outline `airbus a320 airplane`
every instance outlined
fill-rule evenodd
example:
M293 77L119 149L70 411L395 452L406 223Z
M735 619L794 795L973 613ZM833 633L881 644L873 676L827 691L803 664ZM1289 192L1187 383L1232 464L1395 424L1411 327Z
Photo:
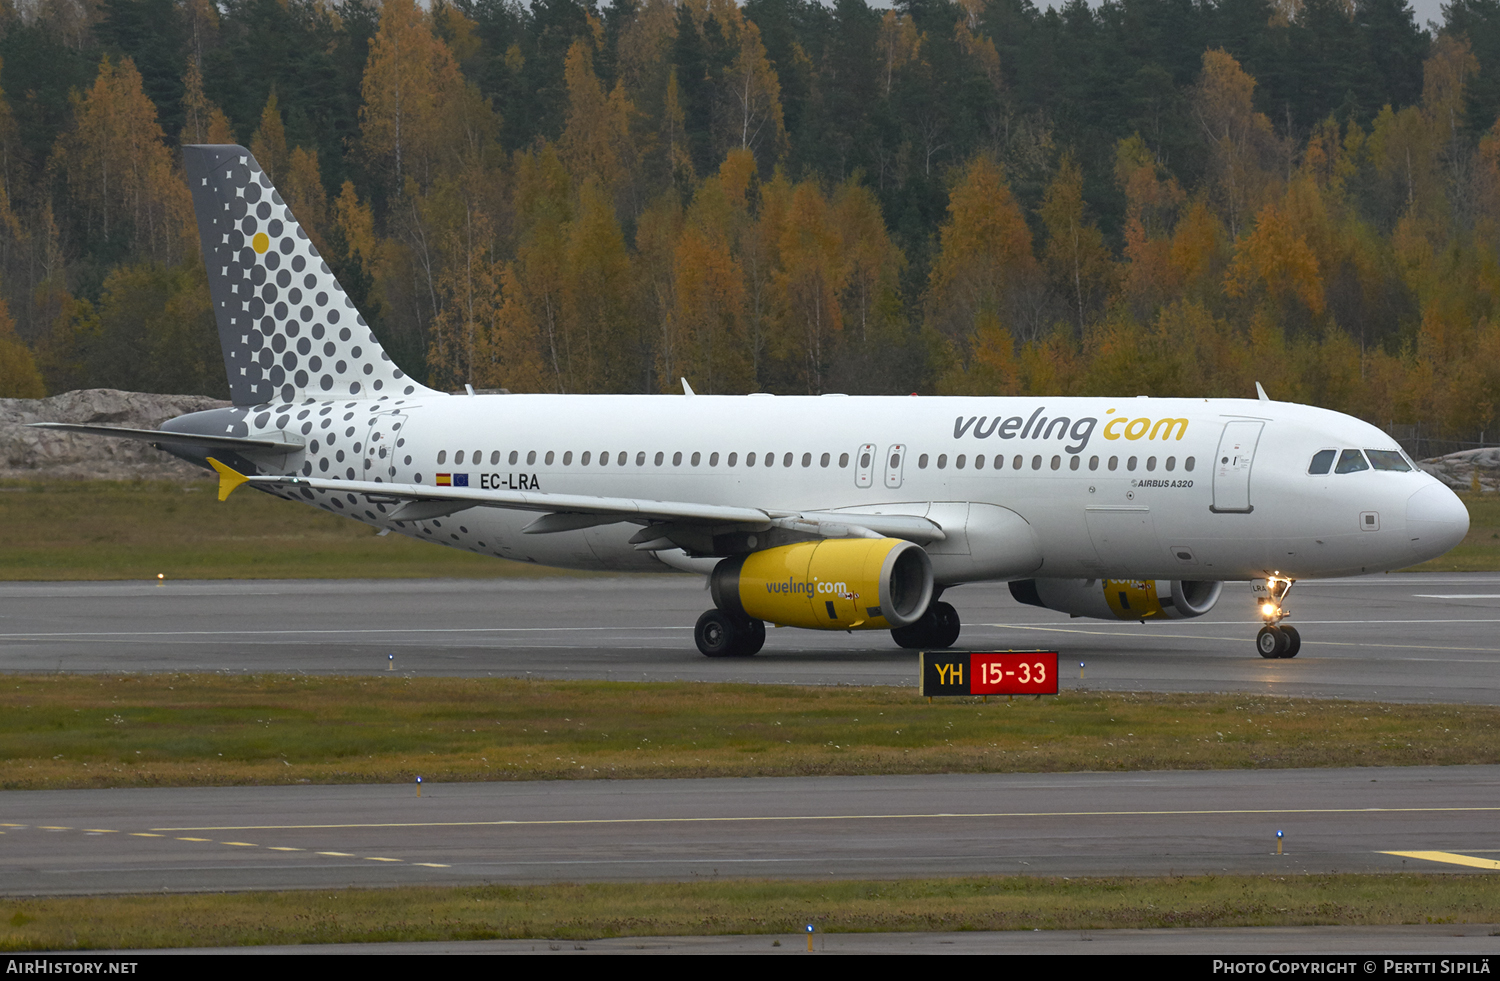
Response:
M154 431L51 423L53 429L141 439L220 474L220 499L242 484L408 536L497 557L580 569L695 572L709 577L714 607L699 618L694 639L705 656L751 655L763 645L766 623L826 630L887 630L903 648L942 648L958 640L960 620L941 592L960 583L1007 582L1016 600L1076 616L1139 621L1199 617L1219 601L1224 581L1249 581L1263 621L1255 642L1262 657L1295 657L1301 642L1282 602L1295 580L1395 569L1438 556L1462 540L1469 526L1465 505L1377 428L1333 411L1261 399L950 398L715 396L684 396L448 395L419 385L392 362L254 158L242 146L187 146L186 163L234 406L180 416Z

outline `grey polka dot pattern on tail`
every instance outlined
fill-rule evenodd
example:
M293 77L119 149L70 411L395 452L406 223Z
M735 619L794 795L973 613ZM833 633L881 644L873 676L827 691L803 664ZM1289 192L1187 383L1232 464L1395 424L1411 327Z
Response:
M273 398L289 403L308 397L367 398L434 393L406 378L388 357L292 213L248 150L238 146L187 146L184 153L234 404L252 407Z

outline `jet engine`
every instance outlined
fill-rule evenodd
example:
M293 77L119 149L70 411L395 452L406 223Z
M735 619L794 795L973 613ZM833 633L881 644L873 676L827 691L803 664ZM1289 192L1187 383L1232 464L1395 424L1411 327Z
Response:
M1010 592L1018 602L1070 614L1074 617L1128 620L1167 619L1185 619L1200 616L1210 611L1219 599L1224 584L1218 581L1183 581L1116 579L1027 579L1009 583Z
M910 624L923 617L932 599L934 584L931 562L922 548L910 542L891 538L807 541L723 559L710 576L710 591L717 608L732 615L789 626L820 629L890 629Z

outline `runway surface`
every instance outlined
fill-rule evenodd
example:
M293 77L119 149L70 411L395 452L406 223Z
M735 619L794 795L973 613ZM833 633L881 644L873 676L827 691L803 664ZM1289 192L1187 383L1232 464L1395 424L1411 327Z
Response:
M1292 954L1350 955L1358 964L1371 954L1424 954L1452 957L1495 956L1500 947L1500 927L1495 924L1418 925L1330 927L1193 928L1133 930L1066 930L816 934L814 942L815 955L843 954L872 955L895 954L1119 955L1168 954L1219 957L1236 955L1285 957ZM262 954L561 954L746 954L808 956L805 937L800 934L608 938L579 941L509 940L412 943L274 946L155 952L159 953ZM1427 973L1425 966L1410 971Z
M683 576L640 576L615 579L264 581L138 583L17 583L0 585L0 671L186 671L372 673L388 670L427 675L496 675L633 680L726 680L806 684L916 684L915 654L895 647L888 634L771 630L763 653L748 659L706 659L692 645L692 624L710 602L699 578ZM1286 601L1304 641L1296 659L1267 661L1257 656L1251 643L1257 629L1248 584L1230 583L1216 609L1201 619L1140 624L1081 620L1015 603L1003 584L965 586L945 593L965 620L959 648L1060 650L1065 686L1110 690L1247 691L1289 695L1500 704L1500 576L1493 574L1397 574L1298 583Z
M765 878L878 878L1022 874L1062 876L1427 871L1492 874L1500 865L1500 766L1096 774L1017 774L868 777L495 783L428 786L419 799L411 786L324 786L7 792L0 795L0 889L10 895L445 884ZM1276 832L1283 832L1284 854L1276 855Z

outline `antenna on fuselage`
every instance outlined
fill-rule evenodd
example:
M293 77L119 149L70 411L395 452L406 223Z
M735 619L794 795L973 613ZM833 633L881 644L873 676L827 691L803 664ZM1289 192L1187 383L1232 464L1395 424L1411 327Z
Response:
M683 394L690 397L696 394L695 393L690 386L686 378L682 376L681 381L683 390Z
M1266 402L1272 401L1269 397L1260 382L1258 380L1255 385L1259 400Z

